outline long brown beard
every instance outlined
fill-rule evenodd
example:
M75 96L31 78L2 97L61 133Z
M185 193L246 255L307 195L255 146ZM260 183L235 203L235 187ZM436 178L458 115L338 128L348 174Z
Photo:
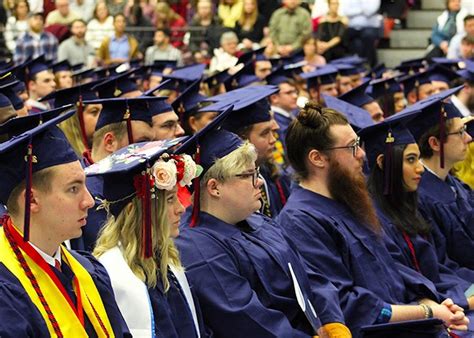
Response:
M362 173L353 173L343 167L336 161L331 161L331 166L328 179L328 189L333 199L345 205L350 210L357 220L368 226L372 230L377 233L380 233L381 228L374 205L367 189L365 178Z

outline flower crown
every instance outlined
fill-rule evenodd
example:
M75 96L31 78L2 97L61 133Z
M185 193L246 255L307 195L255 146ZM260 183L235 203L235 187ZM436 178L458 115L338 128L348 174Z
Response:
M191 157L187 154L177 155L171 155L165 154L157 161L156 161L152 168L152 175L154 179L154 185L157 189L164 190L172 190L177 183L182 187L191 185L193 179L199 176L203 170L201 166L197 165Z

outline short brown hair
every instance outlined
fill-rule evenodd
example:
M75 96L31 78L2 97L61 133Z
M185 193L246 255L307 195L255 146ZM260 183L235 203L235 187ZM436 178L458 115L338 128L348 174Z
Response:
M54 167L48 167L32 174L32 187L40 191L45 192L49 192L52 187L51 182L54 176ZM18 199L23 190L27 187L24 179L19 185L14 188L9 197L7 203L7 207L9 215L18 215L19 209Z
M420 157L423 158L431 158L433 155L433 150L429 144L429 138L433 136L439 139L440 128L438 124L436 124L436 125L430 128L424 133L421 135L417 141L420 151ZM446 121L446 130L450 130L453 124L453 121L454 120L450 119Z
M345 125L349 123L346 117L338 111L328 108L324 108L314 101L309 101L296 117L291 123L287 131L286 139L287 151L287 155L290 163L294 169L298 179L303 179L307 178L308 174L306 163L306 159L308 154L312 149L316 149L322 151L333 146L335 142L330 132L331 125Z
M122 139L125 135L127 132L126 122L119 122L117 123L113 123L105 126L94 132L93 136L92 149L97 149L100 145L102 141L105 134L109 132L113 133L117 139Z

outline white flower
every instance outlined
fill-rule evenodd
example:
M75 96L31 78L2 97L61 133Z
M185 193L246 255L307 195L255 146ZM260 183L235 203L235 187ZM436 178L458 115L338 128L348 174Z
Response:
M173 161L169 161L165 162L160 160L155 163L153 167L153 175L155 179L155 185L158 189L163 190L172 190L177 182L177 169L175 164Z
M181 156L182 160L184 163L184 172L182 180L179 182L180 186L188 186L192 184L192 180L199 175L198 170L199 172L198 167L190 155L184 154L182 155Z

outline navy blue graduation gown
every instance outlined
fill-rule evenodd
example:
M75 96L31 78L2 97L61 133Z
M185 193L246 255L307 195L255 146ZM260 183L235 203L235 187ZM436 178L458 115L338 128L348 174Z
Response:
M283 114L278 112L278 110L274 110L274 115L273 113L274 118L278 124L279 126L279 130L277 131L279 142L280 140L286 153L286 136L287 130L290 124L294 118L290 112L290 116L286 116Z
M193 317L182 290L176 278L170 270L167 275L170 283L170 289L165 293L161 282L159 282L155 288L149 288L148 291L153 312L154 318L155 334L157 337L176 338L184 337L189 338L197 337ZM193 293L193 298L195 305L197 317L201 331L200 333L201 337L209 337L213 335L209 332L205 332L202 316L197 298Z
M433 282L440 295L441 299L451 298L457 304L468 310L468 304L464 292L470 287L472 283L458 276L455 271L444 265L439 260L430 235L424 237L420 235L407 235L409 238L405 238L403 232L385 216L381 213L379 213L386 235L385 239L390 252L397 261L410 268L422 274Z
M50 337L46 324L41 314L29 297L19 281L3 264L0 264L0 337ZM108 275L104 267L94 258L90 255L85 253L82 256L75 252L71 252L74 257L86 268L91 275L100 294L108 315L113 330L116 337L131 337L127 327L115 301L113 292ZM62 272L55 272L75 302L75 297L72 286L72 280L73 276L71 271L66 264L62 264ZM95 337L96 334L86 316L85 324L87 333L91 337Z
M268 192L270 203L270 207L271 217L274 218L279 214L290 194L290 190L291 182L290 178L282 171L280 176L276 180L271 178L271 174L269 169L264 164L260 168L260 172L265 181Z
M287 263L291 263L307 304L311 302L323 323L330 322L343 322L334 286L321 276L320 295L312 295L304 265L301 264L301 258L270 219L260 214L254 214L244 221L235 226L224 222L206 213L201 212L199 225L193 228L182 226L180 236L176 239L187 276L199 299L205 323L218 337L308 337L314 335L314 331L297 302L291 276Z
M414 276L411 271L394 261L381 238L355 219L348 209L340 203L300 187L295 187L290 197L276 221L285 229L309 267L323 272L328 279L338 288L341 307L343 311L346 323L356 338L362 326L374 324L385 304L405 304L425 297L438 300L436 289L432 283L422 276Z
M466 254L466 252L474 252L474 199L471 190L456 178L450 175L443 181L427 170L422 176L418 190L419 196L419 210L424 217L434 222L433 236L439 259L442 260L446 254L451 259L460 265L474 270L474 255L470 254Z

